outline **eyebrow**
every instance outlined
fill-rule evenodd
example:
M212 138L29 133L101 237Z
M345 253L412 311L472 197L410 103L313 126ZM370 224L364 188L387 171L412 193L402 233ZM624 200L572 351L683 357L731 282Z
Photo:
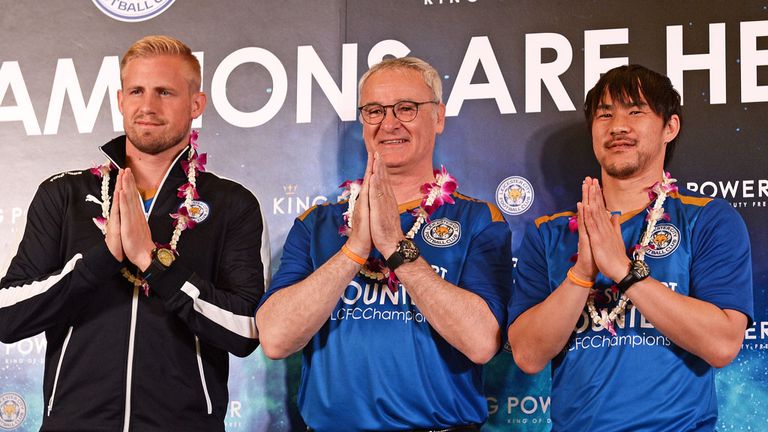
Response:
M621 106L629 108L631 107L644 108L648 107L650 105L644 101L631 101L628 103L619 103ZM596 111L601 110L610 110L615 106L611 104L601 103L596 107Z

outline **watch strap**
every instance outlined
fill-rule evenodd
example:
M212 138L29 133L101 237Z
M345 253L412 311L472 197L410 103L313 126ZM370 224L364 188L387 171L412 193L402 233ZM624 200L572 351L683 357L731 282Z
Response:
M405 258L400 252L396 250L386 261L387 268L391 271L393 271L405 262Z

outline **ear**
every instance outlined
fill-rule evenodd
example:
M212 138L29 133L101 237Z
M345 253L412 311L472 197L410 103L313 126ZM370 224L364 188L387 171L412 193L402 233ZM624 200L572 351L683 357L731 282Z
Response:
M677 137L679 133L680 129L680 120L678 115L673 114L667 122L664 128L664 142L668 143Z
M117 97L119 112L120 110L121 115L124 115L124 111L122 105L123 98L123 94L122 89L119 89L117 92Z
M443 132L445 124L445 114L446 108L443 102L440 102L437 106L436 130L437 135Z
M192 106L191 115L192 119L198 118L203 112L207 103L207 95L203 92L198 92L192 96Z

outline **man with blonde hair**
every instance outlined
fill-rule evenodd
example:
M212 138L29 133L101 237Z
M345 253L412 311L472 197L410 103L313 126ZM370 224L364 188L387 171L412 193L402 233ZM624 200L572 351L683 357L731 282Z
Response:
M505 304L511 281L510 230L496 206L456 193L457 181L444 169L432 169L436 135L443 131L445 118L439 75L428 63L415 58L384 60L363 76L360 83L360 116L368 159L364 179L344 183L349 199L340 203L313 207L296 220L285 244L280 268L255 317L266 356L279 359L303 349L303 373L298 399L301 415L312 431L478 430L488 415L487 402L482 392L482 365L491 359L500 348L500 329L505 320Z
M263 292L269 254L260 206L255 197L241 185L204 171L206 156L197 152L197 133L190 130L192 120L202 114L207 98L200 90L200 65L184 43L166 36L148 36L133 44L121 61L122 87L117 96L126 134L100 147L107 161L89 170L65 172L43 181L30 207L26 230L18 251L0 285L0 340L5 344L46 332L47 346L43 390L46 406L41 430L102 431L223 431L228 399L228 352L244 357L259 345L254 320L255 308Z

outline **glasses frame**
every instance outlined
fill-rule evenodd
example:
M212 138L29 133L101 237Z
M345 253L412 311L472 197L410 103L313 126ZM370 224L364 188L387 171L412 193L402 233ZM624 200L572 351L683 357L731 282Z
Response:
M384 105L377 103L372 103L361 106L357 108L363 121L368 124L373 125L378 125L382 123L386 117L388 109L391 109L395 118L400 121L406 123L415 120L418 114L421 105L428 104L439 104L439 101L432 100L420 102L404 100L394 104ZM400 119L396 113L395 106L405 103L415 104L416 110L413 118L409 120ZM384 111L384 115L382 115L380 121L376 122L372 122L366 119L366 117L363 113L364 108L372 106L381 106Z

